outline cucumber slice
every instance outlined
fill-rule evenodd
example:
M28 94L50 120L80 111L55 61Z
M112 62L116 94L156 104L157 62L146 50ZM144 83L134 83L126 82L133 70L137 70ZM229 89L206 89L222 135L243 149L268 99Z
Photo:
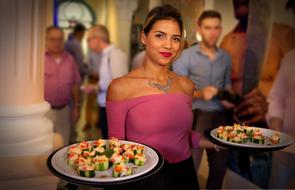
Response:
M95 171L78 171L78 174L83 177L94 177L95 175Z
M254 143L259 144L260 140L261 139L253 138L252 141Z
M76 160L74 160L68 159L67 162L68 165L72 167L74 167L76 163Z
M95 165L95 170L98 171L104 171L108 169L109 167L109 162L107 161L102 163L96 162Z
M119 172L113 171L113 177L114 177L117 178L115 177L120 177L121 173Z
M134 164L137 166L142 166L146 163L143 161L138 160L140 159L134 159Z

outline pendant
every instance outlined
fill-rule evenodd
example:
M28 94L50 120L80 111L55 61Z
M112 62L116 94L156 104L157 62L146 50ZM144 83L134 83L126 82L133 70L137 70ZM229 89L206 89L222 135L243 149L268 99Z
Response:
M165 85L161 85L161 84L149 81L149 83L148 83L151 87L156 88L157 88L165 93L167 93L170 89L173 82L173 78L169 78L167 81L167 84Z

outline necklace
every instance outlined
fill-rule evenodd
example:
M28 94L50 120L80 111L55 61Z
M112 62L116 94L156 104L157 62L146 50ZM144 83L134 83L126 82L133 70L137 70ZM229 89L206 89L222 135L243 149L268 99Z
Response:
M174 80L174 78L172 77L168 77L167 82L167 84L165 85L160 84L156 82L153 82L148 78L146 73L143 67L142 68L144 75L148 81L148 85L154 88L156 88L164 92L165 93L167 93L170 89Z

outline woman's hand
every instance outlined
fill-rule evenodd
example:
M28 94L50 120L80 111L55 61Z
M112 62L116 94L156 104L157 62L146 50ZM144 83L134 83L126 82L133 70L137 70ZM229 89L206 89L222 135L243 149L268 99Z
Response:
M215 149L216 151L220 151L220 149L227 149L224 147L220 146L213 143L203 136L201 136L199 143L199 147L202 148L211 149Z

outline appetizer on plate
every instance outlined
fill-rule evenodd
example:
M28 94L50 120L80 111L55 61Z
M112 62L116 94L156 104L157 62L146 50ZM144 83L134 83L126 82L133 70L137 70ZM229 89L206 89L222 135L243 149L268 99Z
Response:
M217 138L230 142L237 143L242 144L240 143L245 143L249 142L257 144L265 144L265 142L267 137L261 133L263 132L258 128L253 127L245 125L235 124L232 126L222 126L218 127L215 134ZM276 144L279 143L280 138L279 134L276 133L269 138L269 139L272 144Z
M118 177L127 176L132 174L132 172L131 168L122 163L119 164L113 167L113 177Z
M121 144L119 140L115 138L112 138L109 140L100 139L92 141L84 141L72 146L68 148L66 161L68 166L71 167L77 171L77 174L83 177L95 177L95 173L104 171L109 170L112 174L113 177L120 177L130 175L133 173L131 165L142 166L146 163L146 158L144 154L144 146L136 144Z

